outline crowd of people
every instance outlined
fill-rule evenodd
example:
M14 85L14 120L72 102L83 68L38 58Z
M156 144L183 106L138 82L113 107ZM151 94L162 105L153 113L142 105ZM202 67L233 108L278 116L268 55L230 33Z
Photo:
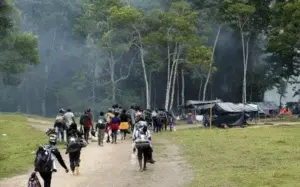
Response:
M89 144L90 134L95 137L97 136L99 146L103 146L105 141L112 144L117 144L118 138L119 135L121 140L126 140L128 134L131 134L133 145L133 154L137 154L140 171L146 170L148 163L154 164L152 140L150 130L152 127L153 132L159 132L164 128L166 131L169 124L170 130L174 130L175 119L172 115L162 110L142 110L138 107L131 107L128 111L117 105L113 105L106 113L100 112L95 124L93 122L93 117L91 109L87 109L80 118L78 126L75 120L75 116L71 109L60 109L54 123L54 128L49 130L47 133L49 137L49 144L40 146L36 152L35 169L30 178L29 183L37 182L36 172L39 172L44 182L44 187L50 187L51 185L52 173L57 171L55 164L55 157L68 174L69 170L56 146L58 141L66 143L66 150L65 154L69 155L70 168L73 175L79 175L81 149Z

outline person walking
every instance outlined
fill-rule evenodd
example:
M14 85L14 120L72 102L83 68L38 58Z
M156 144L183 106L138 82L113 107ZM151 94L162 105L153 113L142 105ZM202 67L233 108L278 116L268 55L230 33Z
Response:
M116 112L114 112L114 116L111 120L110 125L109 125L112 132L112 142L110 143L115 143L116 145L117 141L117 136L120 124L120 120L118 116L119 114Z
M107 124L106 119L104 115L104 112L100 112L100 115L97 122L96 126L96 130L98 133L97 132L98 136L98 144L99 146L103 146L103 142L105 133L105 129L107 128Z
M75 175L79 175L80 158L81 152L83 145L81 142L82 138L82 133L77 129L77 125L76 123L72 123L69 128L67 132L68 141L67 144L66 154L70 154L69 155L70 168L74 176Z
M128 131L129 127L129 120L130 120L127 114L126 115L126 110L123 110L120 116L120 127L119 127L121 134L121 140L125 140L126 139L126 135Z
M57 138L55 134L54 135L52 134L49 138L49 143L48 145L40 146L39 147L36 153L36 157L34 163L34 167L35 165L34 171L32 175L35 175L37 171L38 173L39 171L40 175L44 181L44 187L51 187L52 173L57 171L55 167L54 160L55 162L54 157L57 159L60 164L65 170L66 173L70 172L69 171L60 153L60 152L56 146L57 140Z

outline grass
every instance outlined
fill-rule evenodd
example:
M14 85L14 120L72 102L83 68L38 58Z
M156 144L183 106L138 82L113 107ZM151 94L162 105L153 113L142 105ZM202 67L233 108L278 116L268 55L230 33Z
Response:
M26 119L23 115L0 115L0 145L1 149L0 154L0 179L11 176L28 171L29 168L33 166L34 154L39 144L47 142L47 137L44 133L33 128L28 125ZM2 135L6 133L6 136Z
M195 179L191 187L208 186L228 186L232 187L239 186L249 187L264 186L290 186L292 187L300 185L300 179L299 175L300 171L300 141L299 137L300 131L300 127L275 127L277 128L237 129L228 129L230 130L218 129L207 130L201 129L189 129L163 134L168 138L179 144L182 148L182 154L189 162L195 171Z
M38 120L41 120L53 123L55 118L56 117L44 117L32 114L22 114L26 117L31 118Z

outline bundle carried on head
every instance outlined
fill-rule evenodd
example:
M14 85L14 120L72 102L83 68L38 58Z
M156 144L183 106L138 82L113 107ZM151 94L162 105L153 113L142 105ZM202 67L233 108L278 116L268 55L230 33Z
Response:
M56 135L56 132L54 128L49 128L46 132L47 137L48 136L51 136L52 134Z

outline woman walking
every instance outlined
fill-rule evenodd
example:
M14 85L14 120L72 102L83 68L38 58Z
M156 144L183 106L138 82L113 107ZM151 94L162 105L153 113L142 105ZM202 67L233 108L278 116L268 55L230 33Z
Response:
M110 125L109 125L112 132L112 143L111 141L112 145L114 142L116 145L117 141L117 136L120 124L120 120L118 116L119 114L116 112L114 112L114 116L111 120Z
M128 131L129 127L129 116L126 114L126 110L123 110L120 116L120 127L119 127L121 134L121 140L125 140L126 139L126 135Z

